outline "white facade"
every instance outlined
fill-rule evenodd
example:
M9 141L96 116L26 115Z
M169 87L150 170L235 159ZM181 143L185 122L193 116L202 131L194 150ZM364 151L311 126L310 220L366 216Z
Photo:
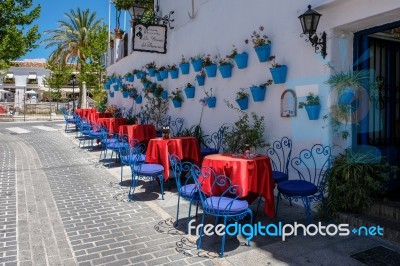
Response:
M183 54L187 59L198 54L220 55L224 57L232 51L232 45L236 46L239 52L246 51L249 55L248 67L244 69L234 68L232 77L224 80L218 72L216 78L206 78L205 89L213 88L217 99L217 105L215 109L205 108L201 125L204 130L208 134L217 130L222 123L235 122L240 114L225 105L224 98L235 105L236 92L241 88L248 88L253 84L259 84L271 78L269 62L260 63L251 44L245 44L244 39L250 39L252 32L262 26L272 42L271 55L275 55L277 63L288 65L287 81L283 84L274 84L268 87L265 102L254 102L250 97L249 108L246 112L254 112L265 117L266 131L264 135L270 144L286 135L294 141L294 154L298 154L298 149L309 147L314 143L321 143L326 145L339 144L342 148L346 146L341 139L333 135L332 131L321 117L329 111L331 89L324 83L331 72L352 69L353 59L353 33L365 29L399 20L400 16L400 1L396 0L328 0L305 1L301 0L254 0L250 1L236 0L195 0L195 9L198 15L192 20L188 15L192 8L190 1L162 0L160 9L165 15L171 10L175 10L173 30L168 30L166 54L134 52L106 68L108 74L122 75L135 69L139 69L147 63L155 61L157 66L179 64ZM285 89L292 89L297 93L298 101L302 101L309 92L315 92L320 96L322 108L319 120L309 120L304 109L297 109L297 116L289 118L280 116L280 98ZM311 44L300 37L302 30L298 17L306 11L309 3L313 9L322 14L317 33L327 32L327 56L324 60L320 54L316 54ZM174 108L171 101L168 113L173 117L182 117L185 121L185 128L198 123L202 107L199 100L205 96L202 87L196 86L196 99L185 99L181 108ZM189 75L180 75L176 81L170 78L160 82L170 92L177 87L183 88L186 83L196 84L195 79L196 73L191 66ZM132 99L123 99L121 93L117 91L114 98L109 98L109 104L115 104L121 107L131 107ZM135 80L135 87L143 88L140 82Z

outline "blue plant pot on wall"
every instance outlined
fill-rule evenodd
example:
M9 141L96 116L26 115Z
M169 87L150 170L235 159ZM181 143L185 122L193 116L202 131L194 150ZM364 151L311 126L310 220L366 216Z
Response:
M162 91L161 94L161 98L165 100L168 98L168 92L166 91Z
M168 78L168 71L166 70L160 70L159 72L161 76L161 77L163 80Z
M114 91L119 91L119 89L120 85L118 84L114 84L113 87Z
M212 65L206 66L205 69L206 73L209 78L216 77L217 67L218 66L214 64Z
M305 106L305 108L307 112L309 119L310 120L318 120L319 118L320 111L321 109L321 105L313 105L311 106Z
M219 66L219 70L221 74L221 75L224 79L226 78L230 78L232 75L232 65L228 64L229 65L225 65Z
M215 108L216 106L216 97L211 97L207 99L207 104L209 108Z
M194 98L195 96L195 87L186 87L185 89L184 87L184 91L187 98Z
M157 81L162 81L163 80L161 76L160 72L156 72L155 76L156 76Z
M266 88L262 88L258 86L254 86L250 88L250 89L254 102L259 102L264 101L266 92Z
M269 61L271 48L271 45L265 45L257 47L254 48L258 57L258 58L260 62L264 62Z
M248 64L248 54L245 52L244 52L240 54L237 54L234 58L235 61L238 68L238 69L242 69L247 68Z
M129 92L127 91L122 91L122 94L123 98L128 98L129 94Z
M140 95L135 98L135 103L137 104L141 104L142 102L142 96Z
M188 63L181 63L179 66L179 67L181 71L182 75L186 75L189 74L190 68L190 64Z
M287 69L288 69L286 65L282 65L282 66L275 68L270 68L270 71L272 75L274 83L277 84L285 83L286 81Z
M170 70L169 73L170 73L171 79L177 79L179 75L179 70L177 69L173 70Z
M150 87L150 83L146 82L141 83L143 84L145 90L146 89Z
M180 108L182 106L182 102L181 101L173 100L172 101L175 108Z
M202 70L202 61L199 59L198 59L191 61L191 62L195 72L198 72Z
M104 86L104 87L106 90L110 90L110 84L109 83L105 83Z
M136 78L140 80L142 77L145 77L145 73L141 71L140 71L136 73Z
M205 77L204 77L200 75L199 75L195 77L197 78L196 79L197 81L199 86L204 86L205 82Z
M154 77L155 75L155 68L148 68L148 72L150 77Z
M125 77L125 81L128 82L133 82L134 80L134 76L130 74L126 76Z
M354 98L355 93L355 89L351 87L346 87L341 89L338 98L338 104L341 105L347 105L351 104Z
M115 97L114 96L114 92L109 92L110 99L111 98Z
M248 104L249 100L247 96L246 98L240 99L236 99L236 101L238 104L241 110L245 110L248 109Z

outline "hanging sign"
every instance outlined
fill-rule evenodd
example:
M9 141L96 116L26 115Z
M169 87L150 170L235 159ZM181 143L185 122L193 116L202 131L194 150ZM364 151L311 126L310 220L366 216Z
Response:
M167 27L164 25L148 25L136 24L133 30L133 51L135 51L161 53L166 54L167 32Z

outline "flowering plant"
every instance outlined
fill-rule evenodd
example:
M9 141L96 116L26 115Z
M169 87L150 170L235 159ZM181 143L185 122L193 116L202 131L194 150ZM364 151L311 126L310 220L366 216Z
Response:
M277 68L283 66L275 62L276 57L273 55L274 56L270 56L269 61L271 62L272 68Z
M235 45L233 45L233 49L231 53L229 55L225 56L230 59L234 59L235 57L238 53L237 48L236 49Z
M179 102L183 102L184 98L183 97L183 93L181 89L180 88L176 88L175 91L173 91L171 92L172 96L172 100L179 101Z
M152 68L156 68L156 64L155 61L153 61L151 62L146 64L145 67L148 69Z
M115 105L110 105L106 107L105 112L106 113L111 113L113 117L120 117L122 116L121 109Z
M142 77L141 80L142 83L151 83L151 81L145 77Z
M258 85L252 85L252 87L257 87L257 86L263 89L265 89L265 88L273 83L273 80L270 79L268 80L264 83L262 83Z
M203 59L202 60L202 65L203 67L208 66L215 64L215 62L212 58L210 54L209 54ZM216 55L215 59L219 58Z
M134 69L132 72L132 74L135 74L140 72L142 71L138 69Z
M196 76L205 78L206 76L205 71L203 70L201 70Z
M211 87L209 91L208 92L205 88L204 91L205 95L206 95L205 97L200 99L199 102L204 106L208 105L207 104L207 101L208 99L213 97L213 90Z
M199 60L203 60L204 55L198 54L198 55L190 57L190 61Z
M194 87L191 83L187 83L186 87L189 88Z
M240 88L240 92L239 90L236 94L236 99L244 99L250 96L249 95L247 92L245 92L243 88Z
M218 56L218 63L220 66L227 65L232 65L232 60L227 54L226 58L221 58L223 57Z
M153 95L158 97L162 95L161 94L164 90L164 89L160 84L152 83L149 88L148 87L147 93L153 93Z
M166 70L166 67L164 66L159 66L161 67L157 68L157 71L161 71Z
M173 65L168 65L167 69L170 70L176 70L177 68L176 64L171 64Z
M122 33L123 35L124 31L122 29L116 28L114 30L115 33Z
M188 63L188 62L185 57L186 56L182 55L180 64L184 64Z
M135 99L139 96L137 88L133 87L130 87L128 90L130 93L131 91L130 98Z
M268 37L268 36L262 33L264 31L264 27L262 26L259 27L259 32L253 31L251 38L254 48L265 45L270 44L271 44L271 42ZM249 42L248 38L247 40L246 38L245 43L248 44Z

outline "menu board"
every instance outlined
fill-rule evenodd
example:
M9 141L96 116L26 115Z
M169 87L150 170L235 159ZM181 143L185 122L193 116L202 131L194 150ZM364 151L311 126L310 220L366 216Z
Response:
M135 51L161 53L166 54L167 31L167 27L164 25L148 25L138 24L134 26L133 35L133 51Z

